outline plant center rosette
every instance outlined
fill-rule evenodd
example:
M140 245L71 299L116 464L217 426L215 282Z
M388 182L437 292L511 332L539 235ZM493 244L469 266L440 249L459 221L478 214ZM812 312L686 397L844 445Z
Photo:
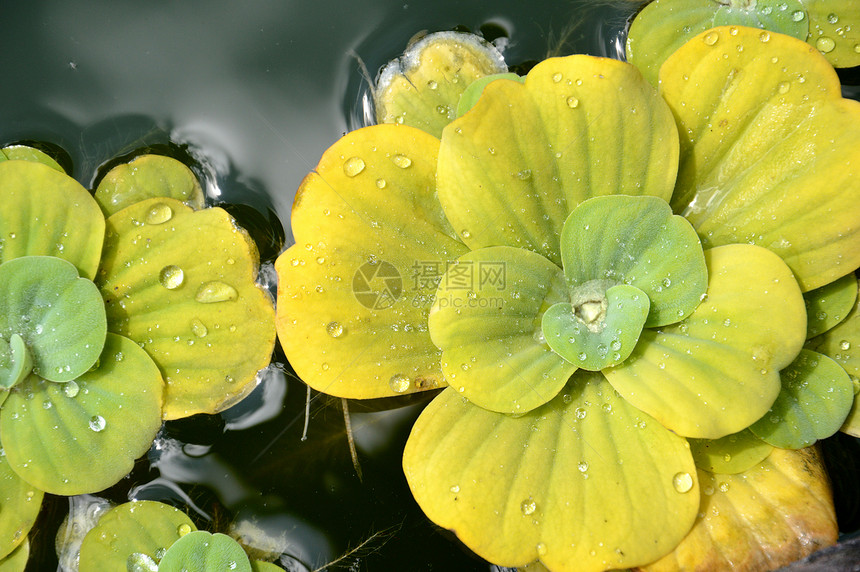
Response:
M39 510L43 493L68 495L97 492L113 485L131 470L135 460L148 450L163 421L202 412L216 413L247 394L254 387L256 372L267 364L274 342L274 310L269 295L256 285L257 252L250 239L221 208L194 211L182 201L202 206L200 187L190 170L176 160L146 155L107 174L94 197L46 155L28 147L15 146L0 150L0 358L0 435L2 439L0 507L0 558L22 543Z
M774 448L746 430L773 412L781 397L818 375L837 379L839 402L825 416L836 431L854 400L847 374L814 372L826 357L801 354L808 328L804 294L829 284L860 266L858 105L840 98L838 79L829 64L797 39L740 27L723 27L694 38L663 65L659 94L627 63L581 55L550 59L535 66L522 82L502 79L488 83L475 106L445 127L440 140L405 125L376 125L349 133L328 150L297 192L291 223L297 243L279 258L278 333L289 360L303 380L319 391L351 398L381 397L446 386L417 419L404 451L404 472L417 501L432 521L455 532L467 546L498 565L521 566L537 561L553 570L599 570L646 565L673 551L700 521L713 474L746 470L763 461ZM741 469L707 461L721 445L746 463Z

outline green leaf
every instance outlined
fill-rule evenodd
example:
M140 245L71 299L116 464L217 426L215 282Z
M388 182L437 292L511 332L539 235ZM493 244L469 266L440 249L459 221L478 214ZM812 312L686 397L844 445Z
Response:
M746 471L759 464L770 455L774 447L758 438L748 429L717 439L689 439L692 454L698 468L713 473L734 474Z
M565 274L571 289L590 281L603 280L631 285L646 293L651 304L645 327L655 327L675 323L692 313L707 288L707 271L701 245L695 231L685 219L672 213L667 203L657 197L636 197L611 195L587 200L574 209L565 223L561 239L561 251Z
M24 542L40 510L44 493L23 480L11 468L4 454L0 459L0 507L0 558L5 558Z
M632 66L618 61L581 55L544 60L529 72L524 84L500 80L487 85L475 107L444 129L437 170L438 197L453 227L471 249L500 245L530 249L561 266L560 238L565 219L578 204L589 198L606 194L651 195L668 200L672 193L677 165L677 129L665 104Z
M653 416L670 430L687 437L715 439L743 430L767 412L780 390L779 370L791 363L799 352L805 339L806 324L803 298L790 270L777 256L765 249L749 245L730 245L705 251L709 280L707 297L688 318L679 323L656 330L644 329L632 356L620 365L603 371L616 390L635 406Z
M3 207L0 211L0 263L28 255L48 255L64 259L74 264L81 276L92 280L99 263L104 235L104 219L98 206L89 193L74 179L46 165L29 161L2 161L0 165L0 203Z
M854 402L854 386L848 374L833 360L824 355L804 349L793 363L781 372L782 390L768 413L749 428L760 438L779 448L798 449L812 445L818 440L831 436L842 426Z
M62 384L47 382L33 375L11 392L0 411L0 429L7 460L18 475L32 485L52 494L71 495L100 491L116 483L131 470L134 461L148 450L161 424L162 380L157 368L148 355L134 341L109 333L98 366L72 381Z
M174 199L153 198L135 204L109 217L103 262L96 282L106 302L108 330L128 337L143 346L159 367L166 382L164 418L173 419L203 412L214 413L225 409L245 396L256 386L256 373L269 363L275 337L273 305L269 295L255 283L259 262L254 243L223 209L213 208L196 211ZM155 218L147 218L155 210L161 214Z
M809 16L809 34L806 41L817 49L835 67L845 68L860 65L860 16L855 0L802 0Z
M809 349L825 354L834 360L851 375L860 378L860 297L853 304L852 308L843 321L821 335L810 340L808 345Z
M447 124L457 116L458 104L463 93L471 83L480 78L506 72L507 67L502 56L497 49L481 38L472 34L456 32L440 32L430 34L410 45L402 56L392 61L382 70L374 94L377 122L403 124L418 128L438 138Z
M0 338L0 387L8 389L21 382L32 372L33 366L33 361L32 356L23 339L19 334L12 334L9 341Z
M106 332L106 322L104 305L98 290L90 280L79 277L76 267L63 259L46 256L26 256L4 262L0 267L0 337L10 342L12 352L11 376L19 378L3 385L9 387L30 373L25 361L31 360L33 372L45 379L61 382L73 380L92 367L102 351Z
M235 570L239 572L251 572L251 566L247 556L241 546L234 540L228 536L220 533L212 534L205 531L195 531L183 536L168 549L158 566L159 572L179 572L192 569L196 572L221 572L225 570Z
M600 570L642 565L670 551L686 534L695 518L699 502L695 468L686 442L620 399L600 374L577 372L566 389L550 402L520 417L487 411L468 402L452 389L444 390L418 417L404 449L404 470L415 499L430 519L455 533L473 552L502 566L522 566L538 559L551 569L566 569L575 561L578 570ZM619 499L637 499L633 504ZM604 510L611 503L613 511Z
M682 570L772 570L794 562L825 546L835 544L838 532L830 485L820 456L813 447L797 451L775 449L765 460L748 470L738 474L714 474L698 470L701 505L694 527L684 540L666 557L644 568L645 572L666 572Z
M279 276L278 325L279 340L299 377L312 387L331 395L354 398L382 397L437 387L444 384L440 368L441 351L434 345L427 330L428 315L438 283L448 266L466 252L444 215L436 197L435 176L439 141L416 128L394 125L378 125L350 132L326 151L319 164L300 187L292 212L292 228L297 243L279 257L275 266Z
M451 266L440 282L428 323L433 343L442 350L441 365L445 380L476 405L495 411L514 413L529 411L555 397L576 369L550 349L541 329L541 314L553 303L567 299L567 290L561 269L538 254L510 247L491 247L466 253Z
M170 157L157 155L142 155L127 163L119 165L111 169L100 182L95 192L95 197L106 216L112 215L126 207L143 200L159 197L172 198L181 201L196 210L203 208L204 198L202 189L194 173L183 163ZM154 221L166 215L166 211L156 208L145 214L145 222Z
M794 273L804 292L815 289L839 278L860 265L860 200L860 128L860 102L842 99L839 80L830 64L803 42L786 36L747 28L722 27L696 37L667 60L661 71L661 91L675 114L681 135L681 153L678 180L672 202L673 210L684 215L696 229L705 247L736 243L751 243L766 247L782 257Z
M460 97L456 110L456 116L458 117L463 115L474 107L483 92L484 88L491 82L500 79L506 79L523 83L525 78L513 73L500 73L482 77L470 83Z
M0 161L11 160L21 160L34 162L43 164L64 174L65 172L62 167L51 157L47 154L35 148L24 145L13 145L0 149Z
M543 315L541 325L547 344L559 355L569 362L585 370L596 371L620 363L631 354L638 340L649 311L649 297L636 287L622 284L609 287L605 292L595 292L583 297L577 297L578 291L574 291L571 302L554 304ZM593 319L581 317L581 309L598 307L599 317Z
M196 530L196 526L185 513L174 507L159 502L143 500L130 502L114 507L102 515L96 526L89 531L84 538L80 548L79 570L135 570L131 567L135 564L142 566L150 563L156 564L168 548L182 537ZM136 570L148 570L146 566Z
M860 392L860 380L852 375L851 377L854 394L854 401L850 411L840 430L841 431L849 435L856 437L860 437L860 401L857 397Z
M720 3L714 16L713 23L714 27L733 24L737 25L763 29L791 36L800 40L805 40L809 31L809 24L803 4L798 0L729 0L728 4Z
M804 296L808 321L807 330L807 338L811 338L829 330L846 318L857 300L858 288L857 278L852 273L826 285L805 293Z

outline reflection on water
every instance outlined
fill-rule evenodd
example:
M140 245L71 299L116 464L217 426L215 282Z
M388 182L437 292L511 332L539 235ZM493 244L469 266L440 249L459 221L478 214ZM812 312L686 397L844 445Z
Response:
M617 57L621 30L637 4L629 1L479 0L392 1L294 0L187 0L182 2L113 0L60 1L6 3L0 23L0 68L7 94L0 113L0 143L28 140L45 142L69 154L63 164L90 189L114 161L146 148L177 157L191 165L204 184L208 200L224 205L250 232L261 250L265 285L274 293L275 284L271 262L290 240L289 212L296 189L327 147L344 132L367 124L368 78L402 51L416 32L458 29L482 32L504 49L506 58L521 74L543 57L578 52ZM350 458L340 400L313 394L306 441L302 439L307 393L277 350L274 363L249 399L221 416L201 416L167 423L149 457L138 462L131 476L100 496L118 503L133 498L158 499L184 506L202 529L232 531L292 557L292 570L313 568L348 554L330 569L368 570L487 570L491 568L426 520L414 502L401 472L400 457L410 426L429 396L349 404L364 481L358 479ZM70 503L66 499L50 498L35 539L33 569L54 569L53 538ZM79 513L84 499L71 500Z

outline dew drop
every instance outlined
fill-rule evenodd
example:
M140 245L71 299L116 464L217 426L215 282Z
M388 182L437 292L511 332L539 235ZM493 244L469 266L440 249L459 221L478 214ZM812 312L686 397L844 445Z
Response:
M588 469L589 466L587 462L583 461L582 461L578 463L577 467L580 472L585 473Z
M332 321L326 325L326 330L329 336L333 338L339 338L345 333L345 329L343 325L336 321Z
M769 32L765 31L764 31L759 34L759 40L764 43L768 42L770 40L770 36Z
M715 32L708 32L703 38L703 42L707 45L712 46L717 43L719 38L719 34Z
M449 489L451 493L459 493L460 489L461 488L457 485L452 485Z
M184 283L184 273L182 269L175 265L168 265L161 269L159 276L159 281L164 288L171 290L178 288Z
M157 203L150 208L146 214L144 219L147 224L162 224L168 221L172 218L173 214L172 208L168 205L164 203Z
M532 176L532 171L529 169L526 169L519 171L516 175L518 179L523 180L527 180L531 178Z
M437 82L433 80L429 80L427 83L427 87L432 90L433 90L437 89L438 85L438 83Z
M798 22L802 21L805 17L805 12L801 10L797 10L792 13L792 20L796 22Z
M552 78L553 82L558 83L562 80L563 76L560 72L556 72L558 73L553 74Z
M833 39L827 36L820 36L816 41L816 48L823 53L828 53L832 51L835 47L835 43Z
M182 524L177 527L177 532L180 537L182 537L192 532L192 528L189 524L185 523Z
M408 157L404 155L400 154L393 155L392 162L397 166L403 169L410 167L413 161Z
M838 15L834 13L830 13L827 17L827 21L831 24L835 24L837 23L839 19Z
M566 102L568 106L568 107L573 109L578 107L579 103L579 101L576 97L572 96L571 96L567 98Z
M236 300L238 297L238 293L235 288L221 281L211 281L203 284L199 287L195 296L196 301L203 303L215 303Z
M580 407L575 410L575 416L579 419L584 419L587 415L587 411L583 408Z
M126 562L126 567L128 572L158 572L158 564L149 555L135 552L129 555Z
M521 511L523 515L527 516L532 515L536 511L537 505L535 501L530 497L529 498L521 502Z
M386 187L387 183L385 179L384 178L380 178L376 180L376 184L377 188L382 189Z
M191 327L193 334L199 338L206 337L208 333L208 329L203 322L196 318L191 321Z
M693 487L693 478L691 474L686 472L680 472L675 474L673 478L673 486L676 491L680 493L686 493L690 491Z
M344 162L343 167L344 173L349 177L354 177L361 173L365 168L365 164L364 160L359 157L355 156L351 157Z
M392 390L396 393L404 393L409 389L411 385L411 381L409 377L401 373L397 373L392 376L389 380L389 385Z
M471 234L469 230L465 229L463 229L460 234L462 238L467 239L471 237Z
M106 423L105 419L101 415L96 415L90 418L89 425L90 429L95 432L99 432L105 429Z
M785 94L789 92L790 88L790 83L788 82L780 82L777 87L780 94Z
M76 382L72 380L65 383L63 389L65 395L70 398L73 398L77 396L79 392L79 386Z
M539 556L543 556L547 554L547 549L545 544L541 542L536 545L536 550Z
M839 346L841 350L846 351L850 349L851 347L851 343L847 340L844 340L840 341Z

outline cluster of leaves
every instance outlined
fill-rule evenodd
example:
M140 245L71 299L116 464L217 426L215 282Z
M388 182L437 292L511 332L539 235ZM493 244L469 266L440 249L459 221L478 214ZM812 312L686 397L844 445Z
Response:
M80 547L79 566L81 570L128 570L132 572L178 572L184 570L203 572L227 570L241 572L274 572L282 569L271 563L260 561L251 561L240 544L228 535L200 531L186 514L171 506L153 501L133 501L112 508L103 514L96 525L85 534Z
M702 560L772 566L836 541L835 516L818 457L808 446L840 429L856 432L855 384L857 282L852 272L860 265L860 155L860 104L843 99L833 65L802 41L783 34L719 22L712 14L706 28L647 58L641 71L626 63L586 56L547 59L516 80L489 77L470 92L459 70L493 69L497 53L463 35L432 37L412 47L397 64L398 78L376 88L377 108L401 110L378 117L386 122L347 134L327 151L297 193L291 220L297 243L279 258L278 335L292 365L309 386L338 397L367 398L445 387L418 418L404 450L404 469L414 496L426 514L488 560L510 566L598 570L648 565L665 570ZM747 7L732 4L727 23L750 24ZM633 23L629 46L641 45L652 32Z
M2 440L0 506L0 558L21 559L28 531L36 518L44 493L74 495L99 491L117 483L149 448L164 419L221 411L253 390L257 372L268 363L274 344L274 307L268 294L255 283L259 256L252 241L221 208L203 209L203 193L195 176L184 164L166 157L146 155L108 171L92 195L45 154L30 147L14 146L0 150L0 363L0 434Z

